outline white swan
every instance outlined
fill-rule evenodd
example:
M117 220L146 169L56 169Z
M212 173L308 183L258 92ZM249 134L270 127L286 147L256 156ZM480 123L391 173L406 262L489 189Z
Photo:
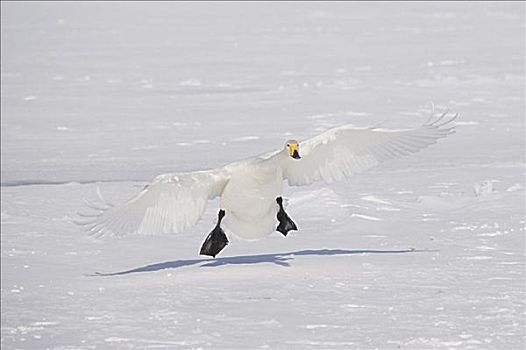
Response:
M428 121L419 128L399 130L372 128L358 128L348 125L333 128L302 142L288 140L283 149L250 159L232 163L217 169L184 173L163 174L157 177L137 195L123 204L115 207L107 205L92 207L100 211L84 224L92 235L110 235L176 233L194 225L202 215L209 200L220 196L220 208L217 225L204 242L200 254L216 256L229 242L221 227L222 223L237 236L247 239L262 238L277 230L285 235L291 230L297 230L296 226L283 209L281 197L284 179L291 186L303 186L318 181L329 183L371 168L386 160L414 153L436 142L455 131L451 122L458 116L456 115L444 121L445 113L432 121Z

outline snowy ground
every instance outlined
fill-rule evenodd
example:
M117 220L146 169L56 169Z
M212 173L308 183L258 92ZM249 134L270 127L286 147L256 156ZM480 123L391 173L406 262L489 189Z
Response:
M523 349L525 345L525 179L524 3L121 3L2 3L1 98L1 345L2 349L403 349ZM212 226L218 203L212 202L199 224L182 235L91 240L73 222L85 198L94 199L97 185L111 202L123 201L160 173L213 167L281 147L285 139L308 137L328 127L347 123L393 127L417 126L428 118L422 111L432 102L460 113L456 134L412 157L396 161L331 187L287 188L288 210L301 229L285 238L278 233L264 240L249 243L231 238L231 244L216 260L198 257L199 246Z

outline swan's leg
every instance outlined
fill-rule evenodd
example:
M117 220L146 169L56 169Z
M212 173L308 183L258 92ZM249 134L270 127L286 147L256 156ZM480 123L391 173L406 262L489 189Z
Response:
M279 206L279 210L277 216L277 218L279 222L279 226L275 229L280 232L285 236L287 236L288 232L292 230L297 231L297 227L293 220L288 216L283 207L283 201L282 197L277 197L276 200Z
M220 210L218 214L218 221L215 227L209 234L203 243L200 250L200 254L214 257L222 250L227 246L229 242L226 235L220 226L222 220L225 215L225 210Z

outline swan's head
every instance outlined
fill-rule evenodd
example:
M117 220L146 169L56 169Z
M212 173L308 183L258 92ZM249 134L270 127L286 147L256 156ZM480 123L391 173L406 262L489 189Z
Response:
M299 143L295 140L288 140L285 145L285 148L290 156L291 157L295 159L299 159L301 158L299 154Z

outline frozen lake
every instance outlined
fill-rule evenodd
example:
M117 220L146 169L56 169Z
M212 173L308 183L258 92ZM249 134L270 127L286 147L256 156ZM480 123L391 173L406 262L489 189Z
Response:
M1 349L523 349L525 345L525 4L521 2L435 3L84 3L2 2L1 33ZM132 196L158 174L211 168L280 148L289 137L302 140L328 128L347 123L398 128L415 127L426 121L431 103L459 114L455 133L424 151L330 186L287 188L288 211L301 229L285 238L277 232L265 240L247 242L232 238L229 247L215 260L198 256L199 246L212 227L218 203L211 202L201 222L181 235L93 240L72 222L85 207L83 200L96 198L97 185L109 201L117 203Z

